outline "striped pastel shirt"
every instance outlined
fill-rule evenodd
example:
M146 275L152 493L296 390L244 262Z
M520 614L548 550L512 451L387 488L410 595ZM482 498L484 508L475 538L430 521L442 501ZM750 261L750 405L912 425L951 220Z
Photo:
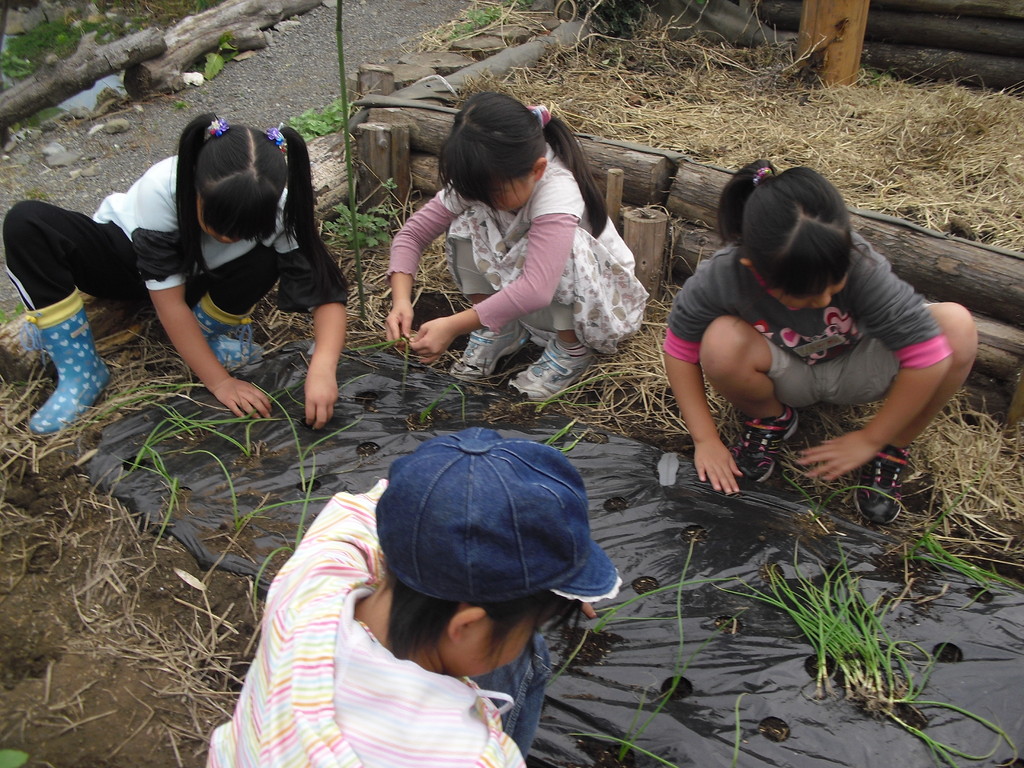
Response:
M503 731L497 710L470 681L430 672L410 661L396 659L353 618L356 603L382 581L383 563L376 532L375 507L387 483L382 480L365 494L338 493L321 512L294 553L275 578L268 595L261 640L231 721L214 730L207 768L296 768L308 766L339 768L435 768L524 766L523 758L512 740Z

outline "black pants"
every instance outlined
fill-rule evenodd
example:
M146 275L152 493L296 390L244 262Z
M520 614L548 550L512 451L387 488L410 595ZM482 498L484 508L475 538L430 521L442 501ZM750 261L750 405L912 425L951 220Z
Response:
M22 201L12 207L3 221L3 235L9 276L29 309L41 309L67 298L77 289L92 296L114 299L142 299L149 295L138 270L132 242L115 223L98 224L88 216L39 201ZM259 243L252 251L205 274L190 277L186 284L186 300L193 306L207 291L218 308L230 314L245 314L273 287L278 277L277 253L272 249Z

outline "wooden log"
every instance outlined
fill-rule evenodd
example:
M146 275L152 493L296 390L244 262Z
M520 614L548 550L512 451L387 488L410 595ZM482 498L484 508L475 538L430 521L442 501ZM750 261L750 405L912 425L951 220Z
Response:
M635 263L635 275L652 296L656 294L666 273L665 258L669 219L668 214L662 209L646 207L623 210L623 239L634 255Z
M1015 427L1024 417L1024 370L1022 370L1018 377L1014 392L1009 409L1008 408L1007 423L1008 427Z
M0 93L0 132L12 125L31 116L44 108L53 106L78 93L91 87L97 80L166 52L167 46L160 29L147 29L107 44L96 46L94 32L83 36L75 53L69 57Z
M974 312L979 336L979 345L975 370L1003 381L1013 382L1024 365L1024 329ZM673 224L673 242L671 274L674 281L681 284L692 274L701 260L708 258L720 248L719 238L707 228L676 220Z
M610 168L607 172L606 176L605 199L608 216L614 225L621 231L620 216L622 204L624 176L624 171L620 168Z
M364 123L357 126L355 137L357 165L356 169L357 187L361 210L372 209L387 200L387 190L382 184L391 177L391 166L392 144L390 126L373 123Z
M392 69L386 66L371 64L361 64L358 70L357 90L360 96L375 94L384 95L391 95L395 90L395 75Z
M1024 19L1024 4L1017 0L875 0L871 6L885 9L955 15L976 16L996 18Z
M224 0L226 1L206 11L183 19L165 34L166 52L161 56L137 64L126 69L124 79L125 89L132 98L141 98L159 93L174 92L184 87L182 72L207 53L218 51L224 34L231 35L231 43L237 50L249 50L267 47L267 42L263 31L285 18L304 13L320 5L320 0Z
M437 156L429 153L410 153L410 165L412 188L426 196L433 196L440 188Z
M348 203L348 191L347 172L345 160L344 136L340 134L332 134L315 138L307 143L310 160L313 192L316 200L315 209L317 217L330 219L336 217L335 206Z
M956 302L1010 324L1024 325L1024 254L984 247L959 238L949 237L891 217L875 217L851 208L853 227L890 260L896 272L931 300ZM730 177L730 172L684 160L680 163L666 203L669 213L714 229L717 225L717 203L723 187Z
M862 59L863 64L868 67L885 70L904 78L922 77L928 79L946 80L969 83L992 89L1012 88L1024 81L1024 58L988 54L982 53L898 45L873 41L865 43Z
M581 134L580 142L584 152L593 167L598 185L605 185L607 172L611 168L622 168L624 172L623 200L626 204L641 206L663 204L671 182L673 164L665 155L653 152L643 152ZM404 124L409 126L412 151L439 154L442 144L449 134L454 118L454 110L441 111L411 107L370 108L368 121L382 124Z
M1003 56L1024 57L1024 21L963 16L959 17L900 11L889 11L872 7L868 16L864 40L915 45L954 50L974 51ZM759 16L765 22L783 30L798 30L800 24L802 0L765 0L758 5Z
M856 81L860 69L861 53L868 13L869 0L804 0L800 24L798 46L800 58L808 60L806 65L815 70L823 82L828 85L851 84Z

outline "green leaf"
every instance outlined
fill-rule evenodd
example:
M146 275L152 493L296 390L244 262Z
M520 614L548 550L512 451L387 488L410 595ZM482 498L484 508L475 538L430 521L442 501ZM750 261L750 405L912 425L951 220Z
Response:
M208 80L212 80L215 76L221 72L225 64L224 58L218 53L206 53L206 62L204 70L204 77Z
M0 768L19 768L24 765L29 760L29 755L22 751L18 750L0 749Z

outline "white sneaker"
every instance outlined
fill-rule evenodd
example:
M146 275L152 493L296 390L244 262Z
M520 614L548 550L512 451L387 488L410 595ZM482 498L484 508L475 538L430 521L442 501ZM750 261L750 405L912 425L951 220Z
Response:
M531 400L538 401L550 399L580 380L585 372L594 361L596 354L593 350L588 349L584 355L572 356L564 348L556 338L546 348L540 359L518 375L509 384Z
M517 320L508 324L499 332L494 332L487 329L476 330L471 333L467 346L460 360L455 363L450 370L451 375L464 381L475 381L492 375L500 360L517 352L529 338L529 333Z

